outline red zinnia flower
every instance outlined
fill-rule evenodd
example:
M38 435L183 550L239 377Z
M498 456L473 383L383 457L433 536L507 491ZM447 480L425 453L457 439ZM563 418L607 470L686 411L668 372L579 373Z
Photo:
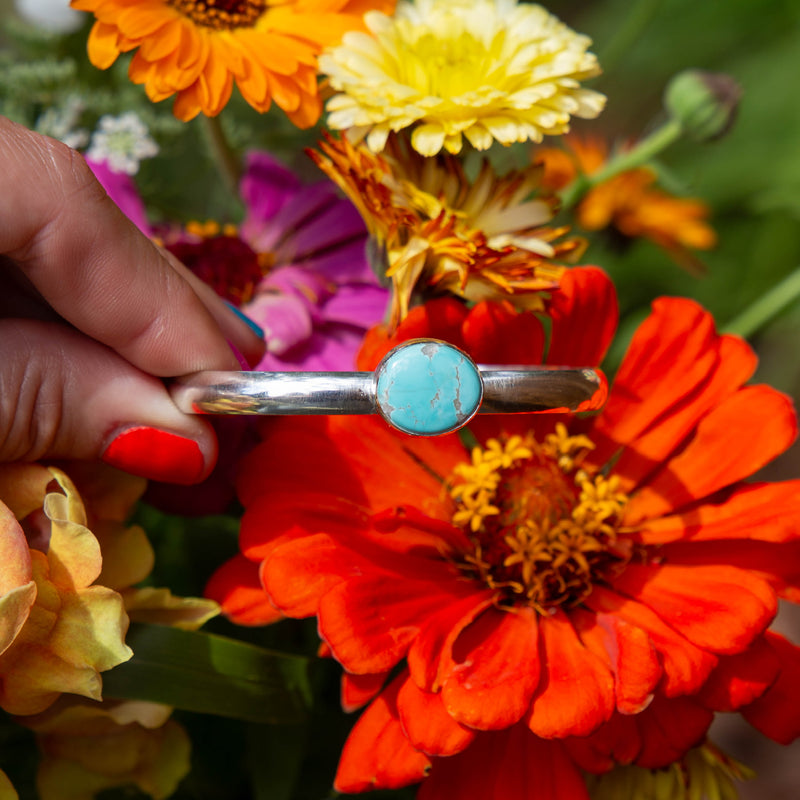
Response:
M632 340L603 412L591 419L550 415L481 417L471 428L479 443L469 452L456 434L432 440L403 436L370 417L284 420L270 425L268 438L247 457L238 487L244 507L240 556L217 573L210 589L234 619L251 623L274 618L276 608L290 617L317 616L320 634L330 652L345 668L343 704L352 709L372 700L345 745L335 786L344 792L402 786L425 778L421 798L585 798L579 768L599 773L620 762L655 767L670 763L703 739L714 711L748 706L747 717L767 733L786 740L798 732L798 722L780 714L780 701L793 693L799 660L794 646L768 632L779 594L796 600L800 483L743 483L746 478L788 447L797 433L789 399L767 386L745 386L756 360L745 341L716 334L711 316L691 300L661 298ZM393 339L427 334L451 340L483 363L541 363L544 335L537 317L485 302L468 311L454 300L440 300L409 316ZM616 303L610 283L599 269L572 269L552 302L548 363L591 366L602 358L616 323ZM376 333L367 362L381 354Z

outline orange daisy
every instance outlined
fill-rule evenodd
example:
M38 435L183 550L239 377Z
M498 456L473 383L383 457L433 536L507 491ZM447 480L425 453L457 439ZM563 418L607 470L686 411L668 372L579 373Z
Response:
M597 231L611 226L628 238L646 238L663 248L679 265L693 272L704 272L704 266L691 251L712 249L716 243L716 233L708 223L709 207L699 199L677 197L657 187L657 174L650 167L640 167L621 173L589 190L578 205L575 214L578 224L587 231ZM534 151L534 161L544 163L545 171L543 185L552 191L561 190L580 174L592 175L608 162L609 152L606 142L596 137L569 135L565 137L566 150L558 148L540 148Z
M391 136L382 154L374 154L364 145L353 145L347 138L335 139L329 136L321 144L321 153L309 152L319 167L339 186L359 210L384 262L381 266L393 286L392 324L397 324L408 312L416 293L426 298L452 293L472 301L507 298L516 305L528 308L542 308L542 292L555 288L565 268L558 261L575 262L586 248L583 240L565 237L567 227L549 227L557 201L552 193L541 193L542 168L535 166L498 176L485 160L473 181L467 177L462 163L449 153L423 158L401 137Z
M90 33L88 51L91 62L102 70L110 67L121 53L137 50L128 69L132 82L144 85L148 96L154 103L175 95L174 115L185 122L200 114L215 117L229 101L234 81L247 102L258 111L267 112L273 100L297 127L308 128L318 120L322 109L317 86L317 57L326 46L337 44L346 31L363 29L363 14L371 8L391 14L395 0L71 0L72 8L92 12L97 20Z
M744 340L716 333L711 316L690 299L661 298L634 336L603 411L592 418L551 415L485 416L469 427L478 443L468 450L456 434L429 439L399 435L371 417L280 420L242 464L238 489L244 507L239 557L216 588L232 618L246 605L237 601L237 571L242 577L249 623L259 615L253 589L260 578L264 619L316 616L325 646L346 670L343 700L348 709L371 703L348 737L335 784L343 793L422 782L420 800L468 800L485 797L588 798L580 770L601 773L622 762L653 769L672 763L703 740L715 710L750 709L749 718L772 735L788 738L800 732L796 713L798 648L769 632L779 597L798 600L800 482L748 483L746 479L789 446L797 433L790 400L767 386L747 385L756 357ZM550 303L549 345L534 314L485 301L468 310L455 299L440 299L425 331L416 319L413 334L455 339L480 361L590 365L600 361L613 333L616 304L611 283L599 269L569 270Z

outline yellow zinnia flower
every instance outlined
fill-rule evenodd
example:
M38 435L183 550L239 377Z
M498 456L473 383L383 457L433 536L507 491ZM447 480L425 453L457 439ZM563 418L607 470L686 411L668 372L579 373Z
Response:
M362 14L370 8L391 13L395 0L190 0L71 0L72 8L93 12L97 20L91 31L88 45L89 59L102 70L112 65L120 53L138 49L130 64L129 75L133 83L144 84L148 96L154 103L177 94L173 111L184 122L202 113L216 116L230 99L234 80L245 100L258 111L267 111L273 100L299 128L313 126L322 111L317 88L317 56L324 47L338 43L346 30L363 29Z
M514 0L400 0L394 19L378 12L369 12L364 19L373 36L357 32L345 33L341 45L320 56L320 67L338 93L327 104L331 129L349 129L354 140L366 135L369 148L378 153L385 145L389 134L415 125L411 142L418 152L429 157L444 148L453 154L461 151L464 136L479 151L488 148L495 139L504 144L529 140L540 142L543 136L567 132L571 116L594 119L604 107L604 95L580 87L579 81L600 74L595 56L587 51L590 40L568 28L538 5L519 4Z
M376 155L363 145L329 137L321 144L322 153L310 153L319 167L338 184L360 212L377 249L385 259L385 275L393 281L392 324L396 325L407 313L415 292L426 297L451 293L469 300L506 299L521 307L538 308L541 304L540 292L555 288L564 268L552 260L577 259L585 248L582 240L561 238L568 229L546 227L552 218L556 201L552 195L532 196L539 188L542 169L537 165L499 177L486 162L473 182L468 179L458 158L443 153L429 159L419 155L400 137L391 137L383 154Z

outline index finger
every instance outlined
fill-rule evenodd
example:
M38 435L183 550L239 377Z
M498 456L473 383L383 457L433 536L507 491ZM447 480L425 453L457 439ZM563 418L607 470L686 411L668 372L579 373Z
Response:
M177 270L173 269L158 248L123 215L106 193L80 155L62 143L34 133L0 117L0 252L12 259L57 313L91 338L104 343L145 372L160 376L173 376L204 369L236 369L240 367L212 314ZM229 316L245 338L256 336L224 308L220 299L220 314Z

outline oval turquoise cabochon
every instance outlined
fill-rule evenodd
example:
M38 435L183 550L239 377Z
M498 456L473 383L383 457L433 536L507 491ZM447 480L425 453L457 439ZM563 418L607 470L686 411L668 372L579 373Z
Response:
M457 348L444 342L426 339L407 342L391 351L377 368L376 401L379 412L394 427L406 433L431 436L446 433L460 428L478 411L482 398L482 384L479 371L469 357Z

